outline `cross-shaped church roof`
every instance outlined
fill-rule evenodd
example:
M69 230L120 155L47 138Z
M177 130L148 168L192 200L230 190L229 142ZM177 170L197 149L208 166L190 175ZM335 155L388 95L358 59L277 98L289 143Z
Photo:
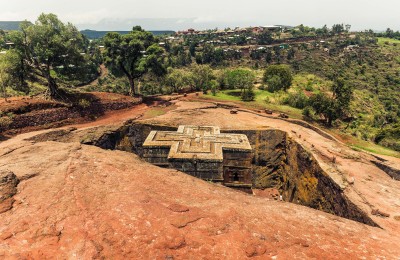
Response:
M152 131L146 139L142 147L150 148L153 147L171 147L167 159L180 159L212 161L223 161L223 150L249 152L251 152L252 149L246 135L240 134L220 134L220 128L215 126L179 126L177 132L167 131Z

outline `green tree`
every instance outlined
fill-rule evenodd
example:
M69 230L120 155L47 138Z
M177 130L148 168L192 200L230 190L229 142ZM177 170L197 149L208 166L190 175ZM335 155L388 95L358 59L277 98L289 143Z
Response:
M215 96L216 96L216 94L218 90L219 85L218 81L214 80L211 80L210 85L211 83L211 87L210 87L212 95Z
M156 46L155 44L150 46L147 50L146 64L149 72L150 72L154 75L159 79L166 75L167 74L167 70L166 68L163 53L164 55L164 50L157 45Z
M191 70L193 75L193 83L196 90L200 90L207 91L210 87L210 83L212 79L214 79L213 71L209 65L194 65Z
M235 69L227 71L226 74L226 80L228 88L235 89L241 89L241 99L245 101L250 101L254 100L255 95L253 90L254 86L255 75L254 74L251 70L246 69L242 69L238 68L240 69Z
M294 58L295 57L295 53L296 53L294 48L290 48L288 51L287 55L287 59L290 60Z
M10 71L8 69L10 68L9 64L9 60L4 56L6 55L0 55L0 85L1 91L3 95L3 97L7 102L7 87L12 79Z
M25 81L27 77L29 72L31 72L24 62L23 56L18 49L13 49L6 51L6 54L1 55L3 59L3 63L7 63L7 67L6 69L7 73L10 78L10 82L9 87L12 87L12 89L23 92L28 95L29 91L29 88Z
M345 31L345 26L342 24L334 24L332 27L332 32L335 34L339 34Z
M276 61L279 63L280 63L281 59L281 50L280 46L274 46L273 48L275 56Z
M345 82L343 78L336 78L334 82L333 87L332 85L333 98L335 101L336 109L335 107L336 112L338 115L338 117L343 117L348 111L350 106L351 98L352 100L353 89L350 85Z
M175 69L169 68L168 71L165 81L167 85L172 87L174 92L178 92L182 90L185 87L194 85L193 84L193 77L192 73L186 71L181 69Z
M192 57L195 57L196 52L197 42L191 42L189 45L189 52Z
M6 36L5 32L1 29L0 30L0 49L4 47L6 38Z
M280 90L286 90L291 86L293 78L291 70L289 66L285 65L272 65L268 66L264 73L263 81L268 84L269 87L272 92Z
M316 29L316 34L319 36L327 36L329 34L329 30L327 26L328 25L325 25L321 28Z
M57 81L56 83L57 76L54 72L55 68L78 67L84 63L84 59L81 53L85 48L85 41L83 36L74 25L69 23L65 24L60 21L55 14L41 14L38 18L34 25L26 21L21 24L21 31L14 33L14 42L16 47L22 55L23 63L31 68L31 72L38 76L45 78L47 82L50 97L55 98L59 96ZM60 74L70 72L61 70Z
M394 31L392 29L388 28L387 29L385 35L386 37L391 38L393 37Z
M132 96L136 94L135 87L135 80L142 76L151 69L156 73L163 71L161 64L160 66L161 59L158 59L162 52L159 46L157 46L155 37L149 32L145 31L140 27L136 25L129 34L124 35L114 32L107 33L104 38L105 50L104 56L106 65L110 69L112 73L118 76L125 75L128 79L130 87L129 94Z
M268 78L265 83L268 85L268 91L273 92L280 90L282 86L282 82L281 78L277 75L273 75L273 76Z
M267 51L266 49L265 59L266 63L270 63L272 60L272 51L268 49Z
M338 118L338 114L336 112L334 99L333 99L326 94L324 93L318 93L318 94L311 96L309 100L309 105L315 110L316 114L322 115L324 118L326 124L331 125L333 121L337 119Z
M323 93L319 93L310 97L309 101L309 105L314 109L316 113L323 116L327 125L331 126L333 121L340 118L344 117L349 109L350 104L352 96L352 88L341 78L335 79L332 88L332 96L328 96L327 94Z
M265 30L267 31L263 31L257 38L257 43L261 45L271 44L273 41L272 35L269 31Z

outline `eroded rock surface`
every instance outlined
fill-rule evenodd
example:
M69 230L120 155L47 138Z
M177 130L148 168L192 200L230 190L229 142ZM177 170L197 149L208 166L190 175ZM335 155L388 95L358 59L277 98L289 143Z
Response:
M5 171L1 171L0 174L0 214L5 212L11 209L15 200L14 200L13 196L17 193L17 186L19 182L18 178L16 176L13 172Z
M0 157L0 170L7 168L18 177L26 175L36 169L38 176L27 179L18 185L18 193L14 195L15 203L12 209L0 215L0 258L28 258L41 259L57 257L62 258L82 258L177 259L185 258L196 259L212 258L217 259L245 259L251 257L263 259L275 257L279 259L298 258L334 258L347 259L363 257L370 258L384 257L393 258L398 255L398 238L385 231L294 204L259 198L203 181L182 173L149 165L130 153L119 151L110 151L78 143L42 142L35 143L19 140L10 140L0 145L0 149L8 149L18 143L19 147ZM11 183L15 183L15 177L11 177Z

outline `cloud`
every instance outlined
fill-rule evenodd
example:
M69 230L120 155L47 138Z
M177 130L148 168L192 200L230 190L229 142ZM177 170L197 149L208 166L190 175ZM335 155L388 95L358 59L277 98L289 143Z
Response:
M367 1L363 0L306 0L302 1L294 0L279 1L265 0L249 0L239 3L229 0L204 0L197 2L190 0L166 0L162 1L156 0L98 0L94 1L74 0L12 0L1 6L0 13L0 20L22 20L27 19L34 22L40 13L55 13L64 21L68 21L80 26L84 26L88 28L108 30L126 30L130 23L140 24L147 28L181 29L189 27L210 28L229 26L237 26L275 24L281 24L296 25L301 23L312 26L332 25L334 23L351 23L354 29L385 29L389 27L400 31L400 25L398 21L398 10L400 10L400 2L396 0Z
M111 19L117 17L118 17L118 13L105 9L101 9L97 10L92 10L84 12L78 11L69 12L64 14L60 14L60 19L72 22L72 23L87 24L96 24L105 19Z

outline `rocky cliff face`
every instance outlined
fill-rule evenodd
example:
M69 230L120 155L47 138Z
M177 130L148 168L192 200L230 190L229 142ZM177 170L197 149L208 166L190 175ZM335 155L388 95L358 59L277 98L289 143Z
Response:
M263 130L229 131L232 132L246 134L254 149L253 172L253 188L260 189L273 188L278 189L284 200L313 208L370 225L377 226L368 216L346 197L341 187L324 172L315 159L312 154L298 143L288 137L287 133L279 130L271 129L269 130Z

